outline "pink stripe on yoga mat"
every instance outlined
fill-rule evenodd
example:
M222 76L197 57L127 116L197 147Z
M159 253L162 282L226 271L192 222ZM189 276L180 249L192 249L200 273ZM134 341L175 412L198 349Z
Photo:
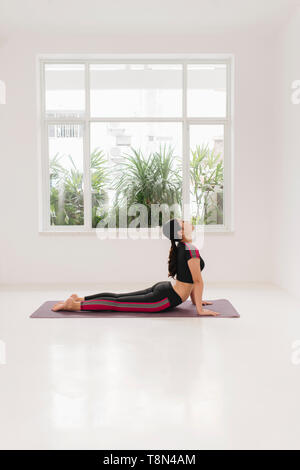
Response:
M204 318L197 314L196 307L189 300L174 308L156 313L142 312L130 312L112 311L90 312L86 311L70 312L63 311L61 312L54 312L50 309L60 301L48 301L41 305L30 317L33 318L42 318L46 319L59 318L65 319L76 318L153 318L168 318L172 317L176 318L187 318L191 317L198 318ZM221 315L214 317L211 316L207 318L240 318L239 314L232 304L226 299L218 299L216 300L212 300L212 305L205 306L204 308L214 310L221 313Z

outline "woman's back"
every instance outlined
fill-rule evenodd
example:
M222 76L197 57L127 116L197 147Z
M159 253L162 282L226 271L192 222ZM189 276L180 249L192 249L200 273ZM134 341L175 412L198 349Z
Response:
M182 282L187 283L193 284L193 280L188 264L189 259L196 258L200 259L200 268L202 272L205 266L204 260L202 259L198 250L195 246L190 243L180 241L177 246L177 259L176 257L177 272L176 279Z
M173 288L182 299L184 301L189 297L193 288L193 281L191 273L188 264L189 259L196 258L200 259L200 266L201 272L205 266L204 260L202 259L198 250L195 246L190 243L179 241L177 245L176 256L176 270L177 272L175 280L173 284Z

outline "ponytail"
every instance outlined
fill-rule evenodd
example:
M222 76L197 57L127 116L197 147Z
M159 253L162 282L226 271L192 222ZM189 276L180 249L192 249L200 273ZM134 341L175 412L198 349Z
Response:
M177 247L176 243L174 239L172 239L171 242L171 247L169 251L168 268L169 273L168 276L174 278L177 272Z
M176 241L182 240L178 232L182 229L178 219L171 219L163 225L163 233L166 237L170 239L171 243L171 247L169 251L168 268L169 273L168 276L174 278L177 272L177 246Z

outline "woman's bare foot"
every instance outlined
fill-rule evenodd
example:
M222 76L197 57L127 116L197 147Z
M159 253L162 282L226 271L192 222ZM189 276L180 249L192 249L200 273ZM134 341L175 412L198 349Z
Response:
M66 302L61 302L53 306L52 311L80 311L80 301L75 301L71 296L70 298L65 301Z
M74 299L76 301L84 301L84 298L80 297L76 294L72 294L70 297Z

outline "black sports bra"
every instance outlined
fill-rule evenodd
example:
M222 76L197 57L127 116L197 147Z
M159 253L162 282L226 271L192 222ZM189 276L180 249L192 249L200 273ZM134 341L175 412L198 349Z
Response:
M177 262L176 260L177 268L177 272L176 279L182 282L193 284L193 280L188 264L189 259L196 258L200 259L200 267L201 271L205 268L205 263L203 259L202 259L198 250L194 245L180 241L177 246Z

